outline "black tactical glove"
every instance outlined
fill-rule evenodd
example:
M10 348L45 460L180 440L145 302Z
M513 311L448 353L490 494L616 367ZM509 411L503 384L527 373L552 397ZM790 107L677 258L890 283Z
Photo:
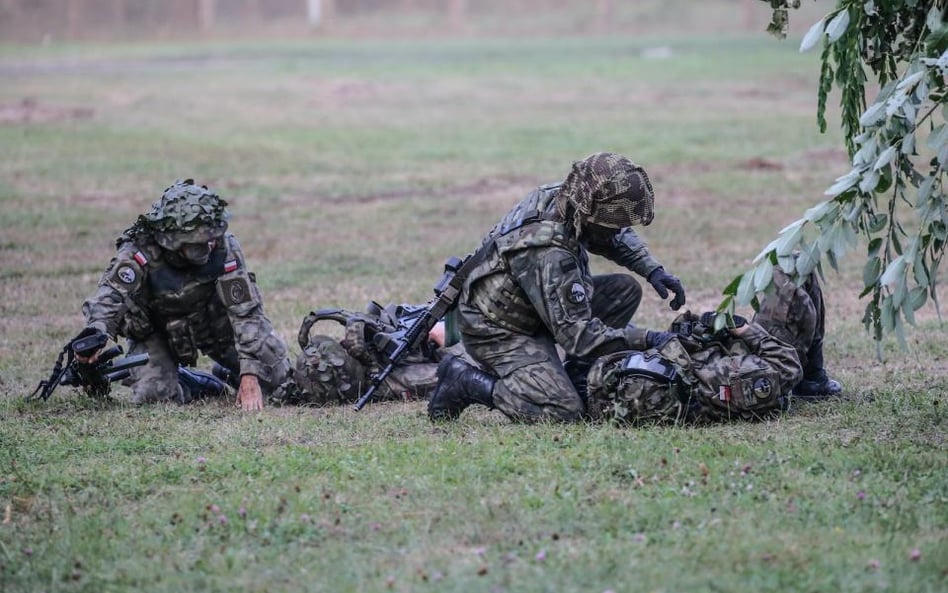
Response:
M96 328L92 327L87 327L80 332L77 336L70 341L70 346L76 354L85 358L90 358L104 347L109 339L108 335Z
M669 290L676 295L670 304L671 310L678 310L685 304L686 300L685 292L680 280L677 277L666 272L663 267L658 267L650 273L647 279L648 281L662 299L666 299L669 295Z
M678 336L674 332L648 330L646 334L646 347L651 348L660 349L666 345L670 340Z

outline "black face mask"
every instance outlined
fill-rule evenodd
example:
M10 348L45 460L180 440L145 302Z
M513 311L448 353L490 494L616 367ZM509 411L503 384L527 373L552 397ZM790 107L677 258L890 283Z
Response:
M589 244L605 247L611 246L619 230L587 223L583 230L582 239Z
M208 262L215 245L214 241L197 243L187 243L182 245L177 251L180 256L190 264L195 265L202 265Z

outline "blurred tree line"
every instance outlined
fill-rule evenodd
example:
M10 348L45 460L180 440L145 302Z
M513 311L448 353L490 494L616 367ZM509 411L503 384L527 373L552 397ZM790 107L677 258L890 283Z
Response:
M317 29L332 33L348 20L379 14L414 15L425 16L428 24L448 32L470 30L470 20L485 16L528 20L558 13L573 24L576 33L609 31L616 27L618 14L650 10L651 5L664 11L687 7L687 0L652 0L628 4L614 0L249 0L0 0L0 37L3 41L70 40L92 39L166 37L193 31L237 30L241 27L251 30L261 25L303 30ZM754 0L719 0L714 4L740 6L740 11L730 11L730 17L748 29L758 28L759 20L754 17Z

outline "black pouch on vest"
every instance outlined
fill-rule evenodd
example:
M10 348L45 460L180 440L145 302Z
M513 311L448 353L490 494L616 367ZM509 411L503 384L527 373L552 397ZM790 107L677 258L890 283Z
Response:
M167 323L165 327L169 342L170 348L177 362L186 366L196 364L198 353L194 338L189 324L186 319L176 319Z

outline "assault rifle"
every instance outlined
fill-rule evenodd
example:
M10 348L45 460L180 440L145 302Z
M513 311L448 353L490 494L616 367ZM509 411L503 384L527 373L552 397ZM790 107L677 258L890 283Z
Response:
M148 353L118 358L123 352L122 346L116 345L102 352L94 363L84 363L77 360L77 355L85 358L93 355L105 346L108 341L108 335L98 332L87 335L81 335L64 346L57 359L49 378L41 381L29 398L40 398L46 401L59 385L82 387L87 394L98 397L106 396L110 391L112 382L121 380L129 376L132 368L146 364L149 359Z
M741 327L746 324L746 320L743 316L714 312L704 312L699 316L691 315L685 320L672 322L671 331L681 338L690 338L702 343L726 340L730 334L728 329Z
M477 252L462 259L452 256L445 262L443 275L433 289L434 295L423 308L419 310L410 326L391 333L377 333L373 338L373 344L388 360L386 366L379 372L372 376L370 387L353 406L356 411L361 410L372 397L376 390L400 362L405 355L425 340L432 329L456 304L465 281L470 272L483 260Z

